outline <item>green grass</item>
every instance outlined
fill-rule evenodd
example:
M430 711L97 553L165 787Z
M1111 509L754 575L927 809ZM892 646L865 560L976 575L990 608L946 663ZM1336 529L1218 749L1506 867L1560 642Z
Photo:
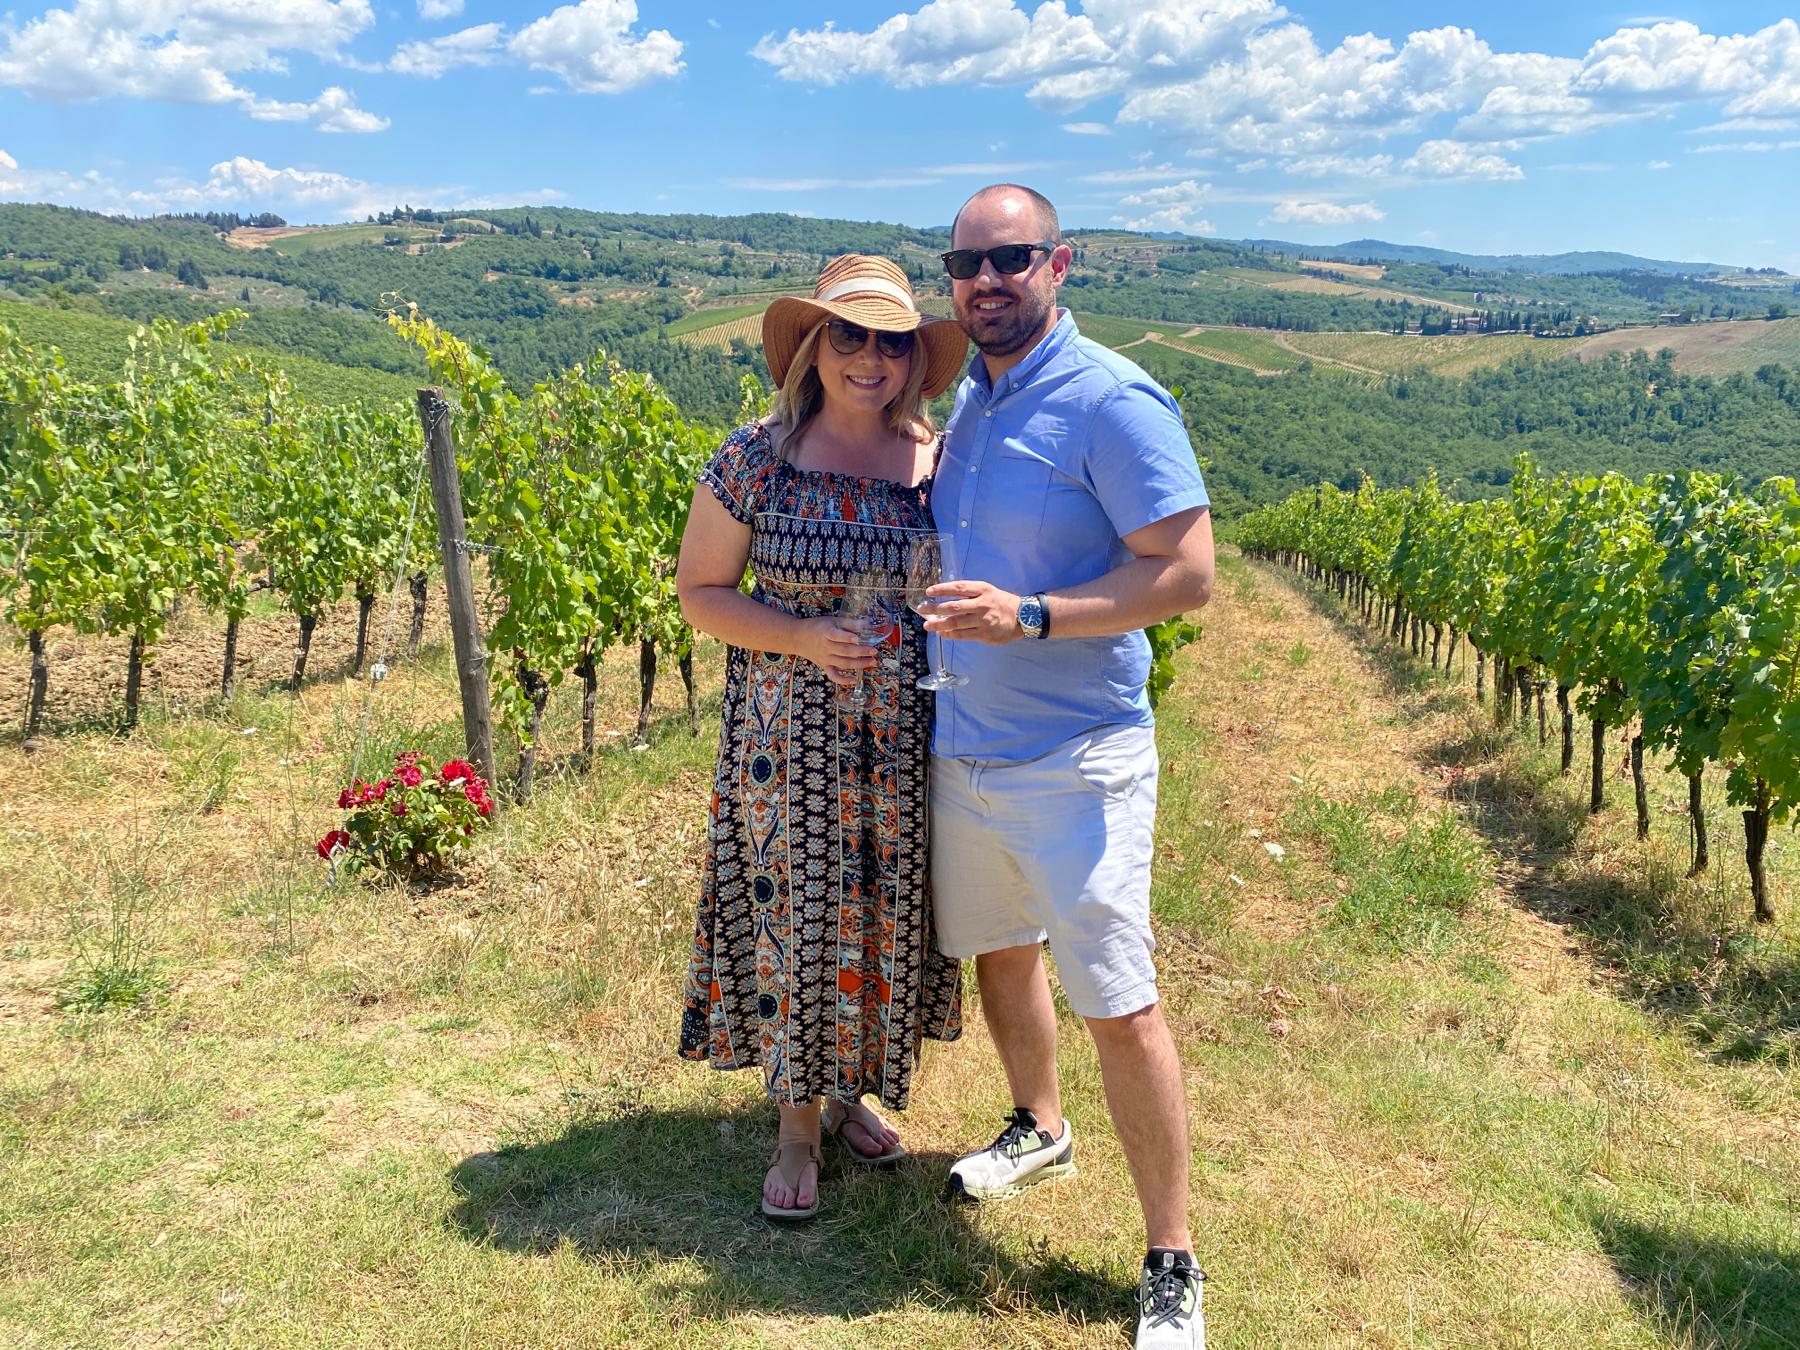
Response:
M334 248L356 245L384 244L388 236L395 233L405 235L411 242L438 237L439 231L432 228L405 224L391 225L347 224L319 228L271 239L266 247L273 251L290 255L306 254Z
M165 1341L266 1346L459 1345L1011 1347L1120 1345L1141 1237L1089 1041L1067 1016L1059 1059L1082 1175L992 1209L949 1208L939 1200L950 1155L993 1134L1008 1094L973 994L963 1043L928 1046L904 1130L915 1157L890 1175L826 1166L824 1216L802 1231L772 1230L753 1210L774 1124L753 1075L720 1075L671 1057L716 735L686 733L678 681L661 686L648 750L610 736L590 774L572 772L575 692L557 689L543 735L550 769L529 808L505 810L453 885L433 890L329 882L311 849L347 767L413 744L453 744L456 692L448 653L433 647L377 688L322 675L297 700L252 684L225 717L149 716L134 735L66 734L31 756L0 740L10 817L0 885L0 1342L33 1347ZM1522 854L1518 820L1451 792L1405 756L1434 750L1470 784L1517 753L1505 737L1468 741L1429 678L1395 684L1279 575L1226 553L1204 639L1177 656L1182 675L1159 709L1158 962L1195 1121L1193 1196L1214 1346L1441 1345L1779 1350L1800 1320L1799 1158L1794 1083L1775 1062L1708 1056L1678 1020L1504 907L1495 888ZM83 967L75 932L103 935L119 913L159 983L147 999L55 1004L54 992ZM630 727L636 671L629 651L602 671L602 726ZM718 651L702 649L703 716L717 718ZM1595 877L1620 864L1605 837L1590 856ZM1258 685L1233 678L1260 652L1268 656Z
M1266 331L1246 329L1205 329L1193 334L1169 339L1168 344L1191 354L1252 370L1258 373L1279 373L1296 369L1305 359L1280 346Z
M1177 334L1185 332L1190 325L1151 321L1077 312L1073 315L1079 332L1084 336L1105 346L1116 348L1139 341L1148 333Z

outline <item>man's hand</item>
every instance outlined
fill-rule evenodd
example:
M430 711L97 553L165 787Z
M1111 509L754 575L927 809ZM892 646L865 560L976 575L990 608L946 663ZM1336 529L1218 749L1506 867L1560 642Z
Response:
M1018 621L1019 595L1001 589L987 582L959 580L937 584L929 588L927 595L938 602L926 613L924 625L927 631L949 639L978 641L996 645L1012 642L1024 636Z

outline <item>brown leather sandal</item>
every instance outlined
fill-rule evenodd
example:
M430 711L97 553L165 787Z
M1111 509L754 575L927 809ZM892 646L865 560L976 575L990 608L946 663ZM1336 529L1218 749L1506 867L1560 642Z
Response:
M827 1104L822 1119L824 1137L838 1141L849 1160L866 1167L879 1168L891 1166L908 1155L904 1145L898 1142L882 1154L869 1154L856 1147L844 1132L853 1123L871 1138L877 1137L867 1125L852 1115L852 1104L834 1098ZM865 1105L862 1109L879 1122L881 1117Z
M771 1166L779 1171L783 1181L793 1190L797 1199L806 1167L810 1164L815 1170L815 1196L811 1206L786 1208L776 1206L765 1195L761 1201L761 1211L766 1217L783 1222L798 1222L812 1219L818 1212L818 1178L822 1163L819 1146L809 1141L789 1140L779 1142L770 1162Z

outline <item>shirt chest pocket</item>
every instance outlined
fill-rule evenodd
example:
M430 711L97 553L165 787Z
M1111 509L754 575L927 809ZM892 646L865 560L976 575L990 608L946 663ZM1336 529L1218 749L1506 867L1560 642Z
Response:
M977 517L974 527L984 539L1019 542L1035 540L1043 528L1047 502L1052 491L1054 471L1048 460L1020 446L1007 444L995 448L980 469Z

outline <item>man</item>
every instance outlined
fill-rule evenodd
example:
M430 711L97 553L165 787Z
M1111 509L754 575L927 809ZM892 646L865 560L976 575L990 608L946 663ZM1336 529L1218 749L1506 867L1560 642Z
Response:
M1145 688L1150 656L1142 628L1206 603L1214 574L1209 501L1176 403L1134 363L1081 337L1055 297L1073 262L1051 204L1035 191L1005 183L980 190L959 211L946 255L957 320L980 351L958 393L932 495L938 527L953 537L960 579L937 586L928 631L955 642L950 664L965 681L938 694L932 765L933 879L940 948L950 956L975 958L985 1016L1006 1071L1015 1111L997 1140L953 1165L950 1188L968 1199L997 1199L1074 1171L1074 1138L1061 1108L1055 1056L1056 1020L1040 948L1048 940L1067 999L1095 1037L1109 1107L1145 1215L1148 1251L1139 1289L1138 1347L1202 1347L1201 1281L1188 1230L1188 1130L1180 1062L1157 1000L1149 919L1150 868L1158 762Z

